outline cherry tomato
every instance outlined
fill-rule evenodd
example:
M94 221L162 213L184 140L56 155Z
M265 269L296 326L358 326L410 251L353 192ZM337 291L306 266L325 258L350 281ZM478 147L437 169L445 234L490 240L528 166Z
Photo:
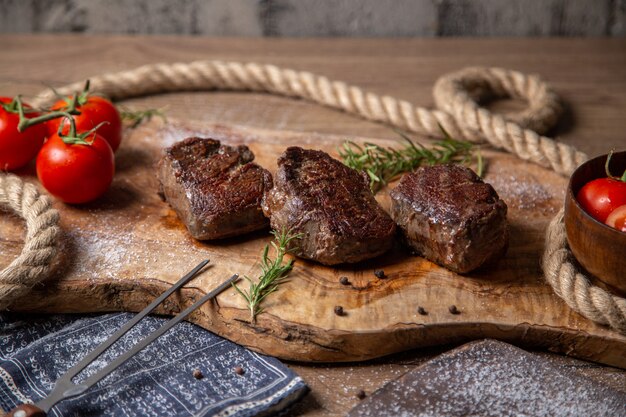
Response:
M606 224L614 228L623 232L626 232L626 205L622 205L617 208L611 212L611 214L607 217Z
M611 178L600 178L591 181L583 186L577 194L577 199L585 211L593 217L601 222L605 222L610 213L614 211L618 206L626 205L626 182Z
M51 136L46 142L39 153L36 163L37 173L40 182L50 193L66 203L83 203L94 200L106 192L112 181L114 173L114 154L108 142L97 133L93 133L86 140L91 145L77 144L67 144L56 134Z
M6 110L0 105L0 171L11 171L19 168L25 165L35 157L43 144L46 134L46 128L42 125L35 125L28 128L21 132L18 131L19 115ZM8 104L12 102L12 98L0 97L0 102ZM38 116L38 113L26 113L27 118ZM30 108L26 104L24 108Z
M89 131L102 122L109 122L98 129L98 134L105 138L114 152L118 149L122 139L122 123L120 115L115 106L107 99L97 96L86 95L84 99L80 98L77 109L82 114L73 116L76 124L77 131ZM62 134L67 134L69 127L67 118L58 118L47 122L48 134L51 136L57 133L61 122L64 126ZM61 110L68 107L68 103L64 100L59 100L50 108L53 110Z

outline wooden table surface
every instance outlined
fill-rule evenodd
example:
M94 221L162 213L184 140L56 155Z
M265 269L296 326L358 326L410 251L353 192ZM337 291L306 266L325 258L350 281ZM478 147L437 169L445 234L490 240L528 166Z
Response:
M127 69L149 63L212 59L261 62L308 71L360 86L377 93L390 95L425 106L433 106L431 87L439 75L468 66L497 66L539 74L553 85L566 103L567 113L552 134L592 155L602 154L613 148L626 150L626 39L439 39L435 40L403 39L226 39L179 37L142 37L47 35L1 35L0 40L3 56L0 62L0 95L11 96L20 93L29 96L38 92L47 85L58 86L102 73ZM167 106L167 114L174 117L275 129L284 129L377 137L393 135L389 128L309 103L261 94L198 92L154 96L128 101L126 105L139 108ZM308 382L313 392L292 411L297 415L343 415L358 402L355 393L362 389L369 393L433 356L451 347L408 352L365 363L338 365L289 365ZM547 358L621 390L626 390L626 372L545 353ZM497 103L492 106L499 109L519 108L521 103Z

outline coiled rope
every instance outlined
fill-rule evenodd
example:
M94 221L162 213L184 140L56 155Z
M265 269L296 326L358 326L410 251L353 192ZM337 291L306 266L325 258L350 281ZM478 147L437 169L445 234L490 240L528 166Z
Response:
M427 109L393 97L378 95L347 84L310 73L261 64L214 61L198 61L189 63L159 64L142 66L131 70L91 77L91 89L117 100L152 94L183 91L220 90L261 92L304 99L371 120L416 133L439 136L441 126L454 137L474 142L487 142L496 148L505 150L524 160L539 164L566 177L588 157L568 144L559 143L542 135L558 121L562 109L558 97L552 89L537 76L499 68L472 67L442 76L435 84L434 93L437 109ZM570 256L566 240L562 238L563 221L561 212L550 225L546 238L546 247L543 263L547 281L555 291L572 308L586 317L603 324L607 324L621 332L626 332L626 311L623 299L614 296L591 284L588 279L578 272ZM512 97L526 100L529 107L520 113L509 115L494 114L478 103L489 97ZM82 83L75 83L57 89L60 94L71 94L82 89ZM35 105L41 105L55 98L51 91L44 91L38 95Z
M16 176L3 174L0 177L0 204L9 208L25 220L27 232L24 246L21 253L10 265L0 272L0 310L5 310L17 299L26 294L50 272L50 266L57 252L57 237L60 231L58 226L59 218L58 212L51 207L51 203L48 197L39 193L33 184L26 183Z
M562 208L549 225L546 236L546 245L543 258L543 268L546 279L558 296L565 300L571 308L593 321L610 326L621 333L626 334L626 299L614 295L597 286L591 284L588 278L576 268L573 256L568 247L563 217L564 213Z

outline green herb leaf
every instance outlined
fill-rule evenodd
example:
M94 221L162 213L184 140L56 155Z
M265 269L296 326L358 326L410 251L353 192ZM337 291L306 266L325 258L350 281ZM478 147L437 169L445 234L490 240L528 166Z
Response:
M130 127L135 128L145 121L149 121L155 116L160 117L162 121L166 123L167 119L164 112L166 108L156 109L134 110L129 109L125 107L120 107L120 115L123 121L127 121L130 122Z
M370 188L374 194L385 185L403 173L411 171L421 165L432 165L448 163L454 163L469 164L474 158L474 152L473 145L469 142L454 139L440 126L443 135L443 139L434 143L430 149L418 143L414 143L407 135L399 131L396 132L406 141L406 145L400 149L388 148L370 143L360 145L347 140L339 150L339 154L345 165L359 171L365 171L370 179ZM483 161L479 151L476 155L478 175L482 177Z
M288 252L291 241L302 238L302 234L292 234L291 231L281 230L280 232L271 231L275 238L271 243L276 256L273 260L269 258L269 249L270 245L266 245L261 256L261 265L262 273L256 282L246 276L243 277L248 281L249 286L248 290L239 288L235 283L232 284L235 289L245 300L248 305L250 313L250 321L254 324L257 315L264 311L261 304L267 296L276 291L281 284L285 282L288 274L292 269L294 264L293 259L283 264L285 254Z

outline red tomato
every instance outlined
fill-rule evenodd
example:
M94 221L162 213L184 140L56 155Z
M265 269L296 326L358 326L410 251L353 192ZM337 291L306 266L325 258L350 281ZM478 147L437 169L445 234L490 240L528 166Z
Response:
M97 132L107 140L114 152L118 149L122 139L122 124L120 115L115 106L108 100L102 97L89 95L84 103L77 106L77 110L82 114L73 116L76 124L76 130L79 132L85 132L90 130L102 122L109 122L100 127ZM67 118L58 118L47 122L48 134L51 136L57 133L61 123L64 123L63 134L67 134L69 127ZM61 110L68 107L66 100L59 100L52 106L51 110Z
M622 205L626 205L626 182L621 181L611 178L600 178L586 183L577 194L577 199L585 211L593 217L601 222L605 222L610 213L618 207Z
M626 205L622 205L617 208L611 212L611 214L607 217L606 224L614 228L623 232L626 232Z
M108 142L99 134L95 133L86 138L87 143L93 141L91 145L77 144L67 144L56 134L49 138L40 151L36 162L37 174L41 183L50 193L66 203L83 203L94 200L103 194L109 187L112 181L114 173L114 154Z
M19 115L5 110L1 105L0 108L0 171L10 171L24 166L36 156L43 143L46 136L46 130L44 126L39 124L30 127L21 132L17 130L19 119ZM0 103L11 103L13 99L5 97L0 97ZM25 117L30 118L38 116L38 113L27 113ZM30 108L26 104L24 108Z

